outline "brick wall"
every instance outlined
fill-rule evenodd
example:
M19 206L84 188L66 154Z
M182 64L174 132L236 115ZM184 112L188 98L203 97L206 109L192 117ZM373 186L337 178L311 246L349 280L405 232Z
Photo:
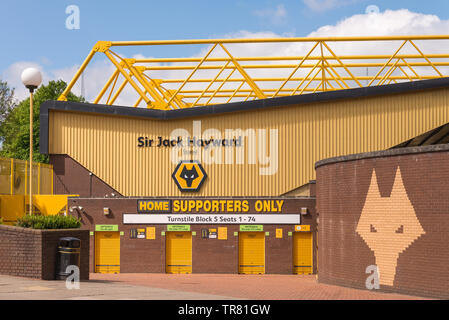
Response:
M366 274L366 268L371 265L377 265L380 273L380 290L435 297L449 298L449 245L449 148L424 147L411 150L389 151L351 156L317 163L317 210L319 217L318 244L318 281L320 282L366 289L365 282L370 274Z
M75 237L81 239L80 274L81 280L89 280L89 233L85 230L76 229L54 230L37 230L12 226L0 225L0 273L10 275L36 278L46 280L55 280L55 274L58 242L60 237Z
M120 195L118 192L96 176L92 174L83 166L68 155L49 155L49 162L54 168L54 177L53 181L54 185L54 194L76 194L82 197L103 197L106 195L110 196L113 192L116 195Z
M36 230L3 225L0 225L0 273L17 276L21 276L35 278L41 278L42 274L42 233Z

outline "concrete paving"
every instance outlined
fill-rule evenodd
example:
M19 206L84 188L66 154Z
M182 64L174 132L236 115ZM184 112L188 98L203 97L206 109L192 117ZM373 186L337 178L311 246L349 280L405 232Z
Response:
M130 300L128 299L137 300L220 300L237 299L232 297L202 293L156 288L145 286L141 286L106 280L92 280L80 283L80 289L67 289L64 281L49 281L18 277L4 275L0 275L0 300Z
M275 274L253 275L231 274L165 274L145 273L99 274L95 273L90 275L91 279L117 281L128 284L148 286L148 287L216 295L221 296L231 296L237 299L272 300L391 300L397 300L424 299L419 297L391 293L387 293L374 290L362 290L320 283L316 282L316 275L281 275Z
M374 291L361 290L317 283L315 275L249 275L227 274L90 274L91 280L80 283L80 289L67 289L64 281L49 281L18 277L0 275L0 300L143 300L234 300L241 299L264 300L395 300L423 299L419 297Z

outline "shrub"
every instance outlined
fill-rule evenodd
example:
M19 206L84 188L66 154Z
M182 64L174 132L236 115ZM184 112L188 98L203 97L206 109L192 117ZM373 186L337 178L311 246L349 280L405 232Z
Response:
M17 219L16 226L27 228L38 229L63 229L80 228L81 225L80 220L70 216L55 215L53 216L29 215L25 216Z
M3 220L4 219L0 218L0 225L3 224Z

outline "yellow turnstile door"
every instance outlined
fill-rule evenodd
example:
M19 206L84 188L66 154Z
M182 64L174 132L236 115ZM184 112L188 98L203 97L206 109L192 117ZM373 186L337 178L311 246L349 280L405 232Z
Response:
M166 232L166 273L192 273L192 236L191 232Z
M120 232L95 232L95 273L120 273Z
M265 274L265 232L239 232L239 273L244 274Z
M293 241L293 274L313 274L313 241L311 232L294 232Z

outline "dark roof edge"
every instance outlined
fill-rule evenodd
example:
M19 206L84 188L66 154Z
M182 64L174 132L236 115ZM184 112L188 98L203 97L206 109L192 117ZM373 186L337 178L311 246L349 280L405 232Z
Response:
M322 166L343 162L359 160L375 158L399 156L404 155L425 153L436 152L449 151L449 144L440 144L436 145L432 145L413 147L409 147L370 152L364 153L354 154L336 157L324 159L316 162L315 165L315 169Z
M291 96L264 99L249 101L190 108L174 110L159 110L118 106L62 101L47 101L43 103L40 108L40 152L44 154L48 154L48 122L49 110L56 110L94 113L110 115L137 117L141 117L160 120L167 120L235 112L249 111L251 110L293 105L323 102L336 100L360 98L373 96L403 93L430 89L445 88L449 87L449 77L442 78L401 83L378 86L357 88Z

